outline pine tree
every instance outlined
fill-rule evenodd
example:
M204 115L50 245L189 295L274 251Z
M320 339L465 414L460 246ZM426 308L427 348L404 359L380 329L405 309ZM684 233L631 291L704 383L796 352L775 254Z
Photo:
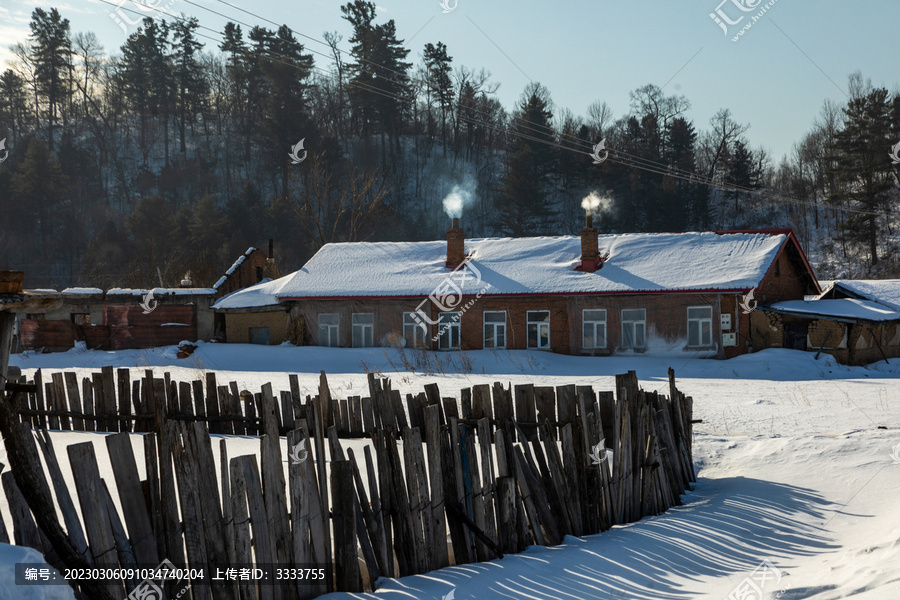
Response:
M52 8L49 13L39 7L32 12L32 20L30 24L32 44L31 49L32 59L35 66L35 75L39 96L47 106L46 115L48 120L49 140L49 148L52 153L54 147L54 129L64 110L72 93L71 79L72 75L72 49L70 35L70 25L68 19L63 19L56 8Z
M439 41L436 45L429 43L425 45L424 52L425 65L428 71L428 87L436 100L441 114L441 138L445 156L447 149L447 117L452 108L452 101L453 93L450 75L452 71L450 64L452 59L447 52L447 46Z
M852 98L844 109L844 127L836 136L837 164L835 171L837 179L847 185L831 197L832 202L848 203L854 211L844 224L844 234L853 241L862 242L867 248L871 266L877 265L879 260L878 246L882 225L879 219L890 210L890 190L893 186L890 161L887 150L891 148L891 102L886 89L878 88Z
M521 98L513 128L515 132L508 155L505 176L501 178L504 188L498 200L499 227L503 233L516 237L551 231L555 229L553 221L557 215L548 202L551 173L555 166L554 148L555 142L551 125L552 115L548 90L539 84L530 84Z
M259 67L265 81L266 94L262 101L262 126L265 137L263 152L273 166L277 164L281 172L281 196L285 196L288 192L290 162L289 149L301 139L308 139L311 143L315 138L306 103L308 81L313 64L312 56L303 53L304 48L294 37L292 31L286 26L281 26L276 33L268 31L256 32L259 47L263 49L258 58Z
M411 63L404 62L409 52L396 35L396 26L393 20L381 25L374 25L376 3L363 0L356 0L341 7L344 17L353 26L354 34L349 40L353 44L352 53L357 62L350 65L351 101L362 123L363 136L373 131L375 125L382 136L382 146L384 151L384 135L394 139L397 154L400 150L399 135L402 119L412 99L408 73Z
M747 146L747 142L743 139L739 139L734 142L733 148L729 155L728 168L725 178L725 184L742 188L758 189L759 174L756 168L754 154ZM752 194L733 190L725 190L725 198L733 204L733 211L731 217L731 227L735 228L745 225L741 215L745 213L744 204L752 199Z
M31 107L28 101L27 92L24 79L9 68L0 75L0 139L7 138L7 150L17 141L19 133L25 131L30 118Z
M185 20L179 20L172 24L173 38L173 51L174 78L176 89L175 104L178 120L180 152L186 154L185 132L189 114L191 126L194 121L194 115L203 111L208 90L208 84L204 73L198 60L198 56L203 46L195 37L194 32L199 26L199 21L192 17Z
M35 228L40 232L41 254L46 257L49 249L48 241L52 238L58 220L55 209L67 199L67 181L62 171L59 161L39 139L31 138L19 169L12 177L11 194L17 204L26 208L28 221L18 224L24 228Z

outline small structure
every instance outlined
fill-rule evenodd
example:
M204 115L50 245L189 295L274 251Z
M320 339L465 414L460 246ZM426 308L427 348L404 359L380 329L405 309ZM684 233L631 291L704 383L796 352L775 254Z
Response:
M466 239L457 219L453 219L445 241L327 244L279 288L276 298L289 306L296 331L305 332L305 343L327 346L362 347L398 343L437 350L474 349L540 349L566 354L601 355L647 353L727 358L760 348L753 345L750 318L740 309L751 290L760 303L799 299L821 292L809 264L791 229L771 230L599 235L589 215L580 236Z
M833 355L838 361L846 364L861 365L900 356L900 280L835 280L816 300L783 302L760 306L759 316L754 320L757 335L766 339L760 342L765 346L820 351Z
M254 284L277 272L271 242L269 256L254 247L249 248L211 288L190 287L190 281L182 282L189 287L141 289L114 288L105 292L98 288L68 288L61 291L49 290L40 291L41 297L55 300L51 307L41 310L15 310L17 315L14 349L25 350L63 351L73 348L76 342L84 342L87 348L115 350L174 345L184 340L210 340L216 338L216 328L224 330L224 324L217 322L212 306L218 298L246 286Z
M212 307L223 326L224 339L229 343L280 344L287 340L289 335L289 317L286 306L279 301L277 296L283 286L290 278L284 277L274 280L268 278L257 284L234 292L219 299Z
M773 334L773 341L782 338L781 346L792 349L824 352L832 355L841 363L859 365L893 357L900 356L900 313L872 301L845 298L841 299L820 299L808 301L784 301L761 307L760 313L769 321L769 329ZM767 347L778 347L778 342L768 343Z

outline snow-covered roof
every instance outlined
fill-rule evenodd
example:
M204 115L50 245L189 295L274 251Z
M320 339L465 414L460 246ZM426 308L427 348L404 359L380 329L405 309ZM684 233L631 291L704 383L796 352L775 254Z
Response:
M104 293L102 289L97 288L81 287L74 287L68 288L62 290L61 294L80 295L101 295Z
M783 314L820 317L836 320L849 321L869 321L876 322L900 320L900 312L889 309L878 303L872 301L847 298L842 299L831 299L804 301L796 300L776 302L769 306L760 308Z
M215 295L218 291L213 288L152 288L154 296L159 296L172 295L176 296L185 295ZM152 291L149 289L114 288L107 291L107 296L114 295L143 296Z
M895 310L900 310L900 279L887 279L885 280L838 280L833 283L833 288L855 297L873 301Z
M277 294L289 280L290 275L274 280L267 278L256 284L236 291L222 297L211 307L214 309L229 309L266 307L279 305Z
M228 277L232 275L237 269L251 253L257 250L255 247L251 247L241 256L240 256L219 280L213 286L216 290L226 281Z
M576 271L574 267L580 263L581 245L579 236L469 239L464 242L469 259L468 276L461 286L459 273L451 277L465 294L476 294L486 287L483 295L613 293L721 290L747 291L757 287L788 237L785 233L736 233L691 232L599 235L599 254L608 257L601 269L593 273ZM423 242L337 243L324 245L300 271L293 273L277 295L281 299L320 297L426 297L445 287L451 271L446 268L446 241Z

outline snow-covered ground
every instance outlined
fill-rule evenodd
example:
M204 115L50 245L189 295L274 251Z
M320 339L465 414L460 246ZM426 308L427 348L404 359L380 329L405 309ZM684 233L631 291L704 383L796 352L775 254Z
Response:
M12 357L30 375L34 368L91 370L106 364L132 368L136 376L147 368L182 380L197 378L204 369L216 370L220 381L236 380L242 388L256 390L264 381L287 390L289 372L299 374L303 393L316 394L319 370L327 371L332 391L339 396L366 394L366 369L386 375L400 391L420 391L425 383L438 382L444 395L457 395L459 388L484 383L588 384L599 390L612 390L614 374L635 369L644 388L667 391L666 369L674 367L679 389L694 397L695 425L694 454L699 475L695 489L684 497L685 504L656 517L582 539L570 538L555 548L532 547L524 553L488 563L461 566L399 580L381 581L377 594L334 594L328 598L515 598L569 600L584 598L677 599L684 598L755 599L761 596L743 595L751 582L762 586L762 598L900 599L900 546L900 506L893 506L900 484L900 365L873 364L867 368L838 366L829 356L774 349L726 361L664 357L587 358L518 351L421 354L380 349L340 349L201 344L191 358L178 360L174 348L109 353L94 351ZM100 434L54 434L59 456L62 444L94 439L100 457L106 453ZM229 455L255 451L253 440L229 438ZM751 574L766 560L780 573L780 581L765 567Z

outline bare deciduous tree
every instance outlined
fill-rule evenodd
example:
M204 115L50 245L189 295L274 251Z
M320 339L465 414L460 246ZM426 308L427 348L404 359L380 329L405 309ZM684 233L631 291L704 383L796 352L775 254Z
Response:
M287 200L290 209L297 217L300 223L315 240L317 247L337 241L358 241L363 227L382 205L389 190L388 183L377 167L361 168L342 161L345 172L336 177L335 168L329 165L323 152L310 156L301 175L293 177Z

